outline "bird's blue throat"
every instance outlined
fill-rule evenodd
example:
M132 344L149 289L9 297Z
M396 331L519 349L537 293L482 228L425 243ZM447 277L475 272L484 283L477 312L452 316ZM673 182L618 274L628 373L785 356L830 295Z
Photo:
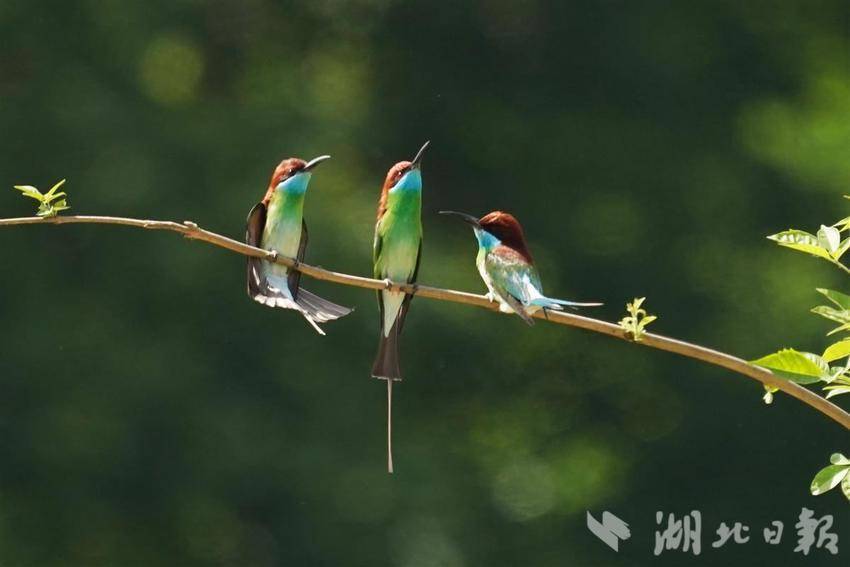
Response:
M278 185L276 189L291 195L302 195L306 192L311 176L311 172L301 172L290 177Z
M420 192L422 188L422 179L420 169L411 169L404 174L399 180L390 190L390 192Z
M501 241L492 234L481 228L475 227L474 229L475 235L479 243L479 246L485 250L489 251L495 248L501 244Z

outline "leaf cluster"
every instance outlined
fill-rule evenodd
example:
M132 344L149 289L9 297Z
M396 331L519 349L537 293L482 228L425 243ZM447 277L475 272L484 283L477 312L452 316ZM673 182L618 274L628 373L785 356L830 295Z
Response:
M619 321L620 327L631 336L632 340L637 342L641 340L647 326L658 318L654 315L648 315L647 311L641 307L646 298L642 297L627 303L626 308L628 315Z
M821 355L808 352L802 352L789 348L783 349L750 362L769 370L775 375L802 385L825 382L826 398L850 392L850 337L846 337L826 347ZM837 291L819 288L818 291L833 304L814 307L812 312L840 324L828 334L850 330L850 296ZM764 400L770 404L769 394L773 393L769 389ZM843 363L830 366L835 361Z
M768 369L778 376L802 384L825 383L826 398L850 393L850 336L846 336L825 348L822 355L785 349L750 362ZM850 247L850 217L846 217L831 225L821 225L816 235L797 229L790 229L767 237L781 246L809 254L830 262L846 272L850 271L840 260ZM829 303L811 308L812 312L837 324L826 336L850 332L850 295L818 287L817 291L825 297ZM769 388L764 400L770 404L771 392ZM829 364L843 359L843 363L833 366Z
M67 203L67 196L65 192L57 192L60 187L67 181L63 179L58 182L46 193L41 193L37 188L27 185L17 185L13 187L22 192L23 196L35 199L39 204L36 214L40 217L55 217L59 212L70 209Z
M810 490L813 495L820 495L840 485L842 494L850 501L850 459L839 453L834 453L829 460L831 464L823 468L816 474L811 483Z
M750 363L769 370L775 375L802 385L823 383L827 398L850 393L850 336L846 335L825 348L821 355L786 348L752 361ZM782 246L828 261L850 275L850 270L840 260L850 247L850 228L850 217L846 217L831 225L821 225L816 235L794 228L767 237ZM828 491L840 484L843 493L850 501L850 459L839 453L831 455L830 464L817 473L811 484L810 490L814 496ZM850 332L850 295L830 289L818 288L818 292L826 298L828 304L816 306L810 311L837 324L826 336ZM770 404L777 389L771 386L765 386L764 402Z

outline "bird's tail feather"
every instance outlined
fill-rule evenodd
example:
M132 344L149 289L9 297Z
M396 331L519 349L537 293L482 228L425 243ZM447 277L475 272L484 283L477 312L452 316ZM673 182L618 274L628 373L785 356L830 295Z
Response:
M266 285L262 285L258 291L251 296L258 303L271 307L275 307L295 310L301 313L307 321L319 334L323 335L327 334L318 325L315 318L295 301L294 301L289 293L271 285L266 282Z
M388 335L380 334L378 351L373 366L371 374L375 378L391 380L402 380L399 362L398 347L398 341L399 337L397 320L393 325Z
M589 307L602 306L602 303L594 302L576 302L545 297L540 297L531 301L529 305L534 305L554 310L563 310L562 306L569 307L575 309L579 307Z
M296 297L295 302L301 310L318 322L325 322L337 319L351 313L353 309L338 305L328 300L322 298L308 291L303 288L299 288Z

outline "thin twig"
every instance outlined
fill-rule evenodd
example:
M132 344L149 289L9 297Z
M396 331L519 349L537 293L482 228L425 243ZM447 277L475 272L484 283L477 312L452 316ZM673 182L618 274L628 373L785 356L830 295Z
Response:
M340 273L301 263L273 252L254 247L206 230L189 221L183 223L104 216L58 216L50 218L31 217L0 219L0 226L47 224L74 224L79 223L124 225L154 230L165 230L177 232L191 239L203 241L243 255L260 258L295 269L312 278L358 287L378 290L387 289L386 281ZM812 407L846 428L850 430L850 414L821 396L795 383L778 377L765 369L751 365L743 359L708 348L652 333L644 333L641 341L634 344L675 353L727 369L782 391ZM481 295L415 284L400 284L392 283L389 289L432 299L467 304L498 312L497 306ZM576 327L632 342L621 327L615 324L570 313L537 311L534 316L554 323Z

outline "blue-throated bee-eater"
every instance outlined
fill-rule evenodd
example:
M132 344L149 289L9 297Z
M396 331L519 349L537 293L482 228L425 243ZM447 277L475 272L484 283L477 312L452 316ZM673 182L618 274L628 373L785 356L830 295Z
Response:
M331 156L320 156L308 162L295 158L284 159L275 169L264 197L250 212L247 220L246 243L253 246L276 251L281 255L303 261L308 239L307 225L303 218L303 206L306 191L314 168ZM350 313L351 309L332 303L300 287L300 271L249 256L247 264L247 285L248 295L257 302L272 307L279 307L299 311L318 333L325 334L318 324L339 318Z
M373 249L373 273L375 278L398 283L413 283L416 279L421 258L422 240L421 207L422 179L420 169L422 156L430 142L426 142L411 161L401 161L390 168L383 185L378 206ZM388 402L388 470L393 471L390 442L392 381L401 379L398 350L399 337L402 330L412 296L401 292L387 289L377 292L380 315L380 335L378 351L372 369L372 377L387 380Z
M476 261L477 268L488 289L487 297L492 301L497 301L501 312L518 314L527 324L533 325L532 315L540 309L562 310L563 306L572 307L586 307L603 305L599 303L582 303L550 298L544 295L540 278L531 255L521 226L513 215L500 211L494 211L477 220L473 215L451 211L441 211L440 213L459 217L472 226L479 245L479 249Z
M382 188L378 207L373 249L373 272L375 278L400 283L415 283L421 257L422 238L421 207L422 178L420 169L422 156L428 145L427 141L411 161L401 161L390 168ZM382 290L377 293L381 319L381 333L378 352L372 370L372 377L391 380L401 380L398 352L398 341L412 296L396 291Z

